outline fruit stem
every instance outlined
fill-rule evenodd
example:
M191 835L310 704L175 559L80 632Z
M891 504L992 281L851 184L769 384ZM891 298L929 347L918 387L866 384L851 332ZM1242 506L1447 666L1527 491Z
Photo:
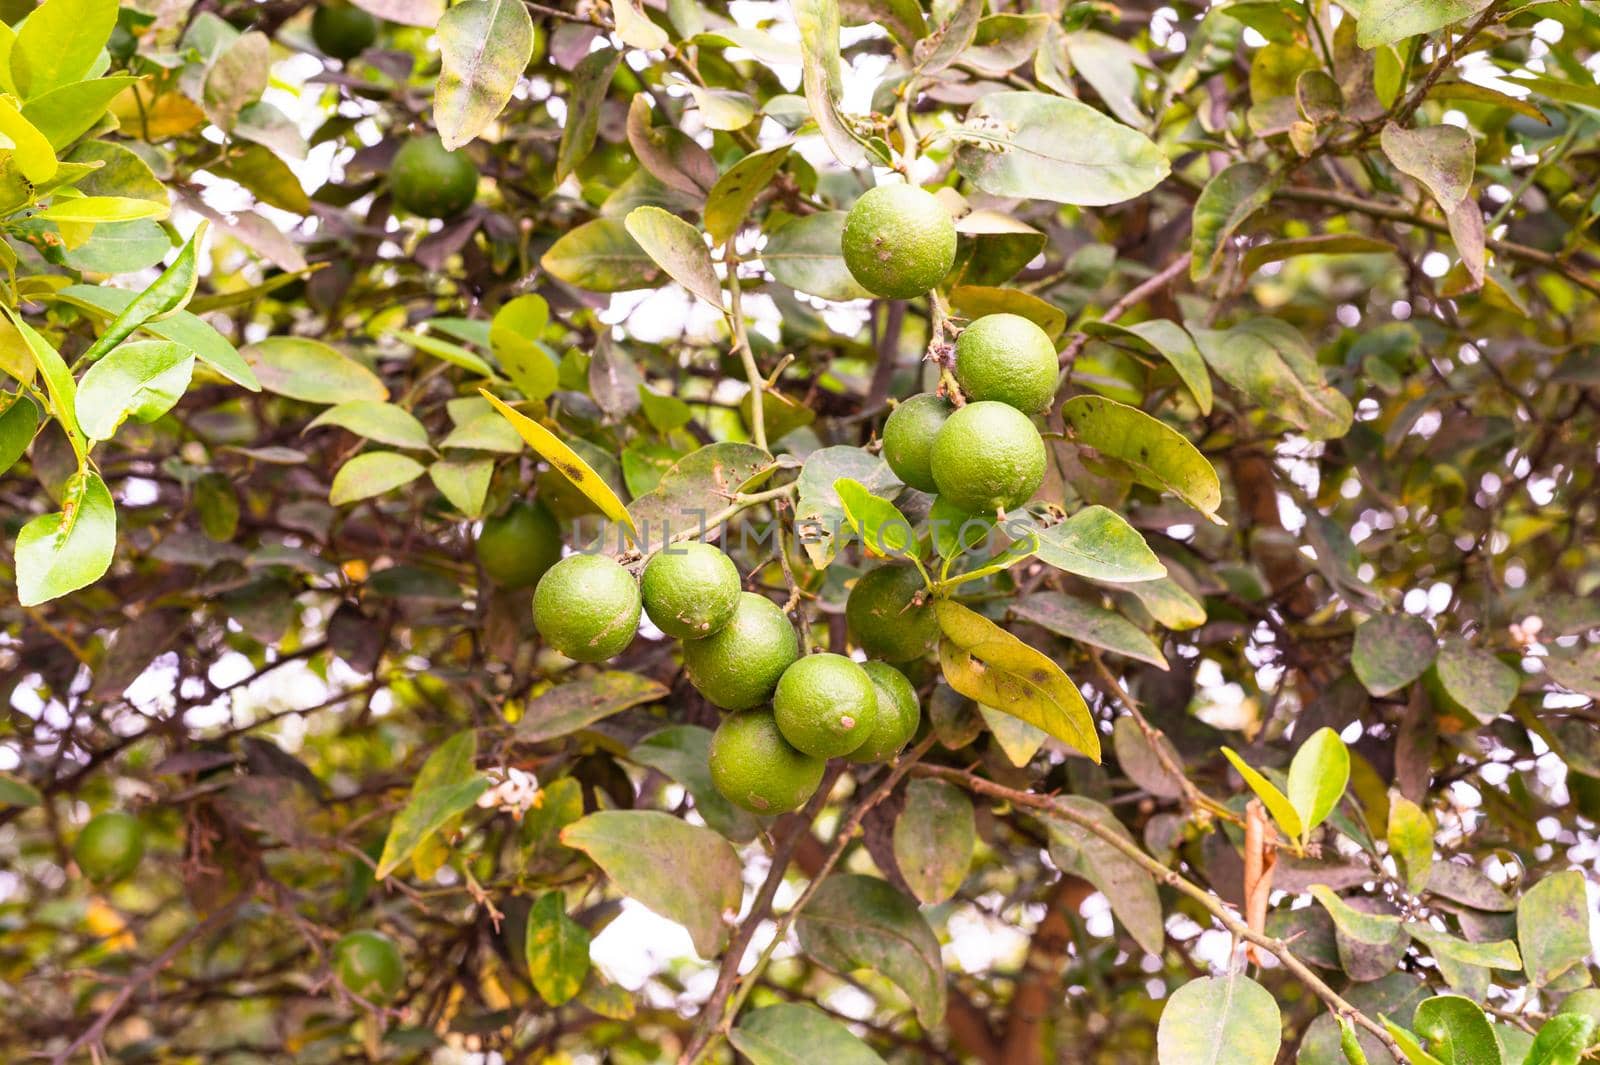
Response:
M750 345L742 311L742 292L737 273L739 261L731 240L724 245L724 257L727 270L727 287L731 298L727 316L735 347L740 356L751 391L751 428L754 445L764 451L768 450L763 404L765 384Z

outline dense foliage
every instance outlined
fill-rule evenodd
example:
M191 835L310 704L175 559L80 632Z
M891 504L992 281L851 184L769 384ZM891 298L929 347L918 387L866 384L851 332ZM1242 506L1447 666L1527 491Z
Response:
M0 1057L8 1061L888 1062L1569 1065L1599 1056L1588 887L1600 817L1600 244L1600 9L1568 0L1232 0L1228 2L520 0L7 0L0 53ZM702 538L721 549L644 580L645 625L633 581L656 549ZM839 740L875 702L920 718L915 735Z

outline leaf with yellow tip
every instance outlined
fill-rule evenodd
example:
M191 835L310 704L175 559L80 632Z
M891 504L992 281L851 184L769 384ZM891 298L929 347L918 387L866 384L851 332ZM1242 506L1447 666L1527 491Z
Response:
M481 393L501 415L505 417L529 446L569 480L611 520L621 523L635 541L637 531L625 506L603 479L574 451L544 427L506 404L486 389L479 389Z

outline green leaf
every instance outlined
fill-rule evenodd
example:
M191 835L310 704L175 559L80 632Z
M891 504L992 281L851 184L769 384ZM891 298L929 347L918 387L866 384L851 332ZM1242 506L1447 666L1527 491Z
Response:
M822 1061L832 1065L884 1065L883 1059L839 1022L812 1006L798 1003L780 1003L743 1013L738 1026L728 1033L729 1043L753 1065L812 1065Z
M231 130L241 110L247 105L258 101L269 84L271 57L271 42L264 33L252 30L240 35L212 58L205 74L200 103L208 119L222 130Z
M1369 50L1397 43L1415 35L1428 34L1476 14L1488 6L1491 0L1362 0L1359 6L1357 42L1360 48Z
M859 482L850 478L840 478L834 482L834 488L849 524L867 552L874 557L896 558L913 556L918 553L918 539L910 522L892 502L875 495Z
M340 427L368 440L396 447L425 450L429 447L428 432L419 420L406 409L387 402L374 400L354 400L339 404L326 410L306 426L306 431L325 426Z
M1157 1033L1157 1065L1271 1065L1276 1060L1281 1041L1281 1017L1277 1003L1269 992L1248 977L1236 973L1223 977L1202 977L1180 986L1163 1007Z
M1184 794L1181 777L1168 769L1167 765L1182 766L1182 759L1163 734L1153 744L1138 723L1130 716L1123 716L1116 719L1113 730L1113 746L1119 767L1135 785L1154 795L1166 798L1176 798ZM1165 765L1157 752L1157 745L1166 753L1167 761Z
M527 444L566 478L608 518L621 523L632 533L636 535L631 516L613 490L579 455L543 426L510 407L486 390L480 389L480 393L512 425Z
M568 110L557 152L554 182L559 185L591 152L597 135L602 104L621 59L621 53L609 48L602 48L584 55L573 70L571 90L566 98Z
M514 427L501 415L492 409L460 424L439 442L440 449L459 449L492 452L502 454L516 454L522 451L525 443Z
M867 155L854 128L839 107L844 91L840 54L840 17L838 0L793 0L792 6L802 45L802 81L811 116L815 121L824 141L840 164L847 169L855 169L867 162Z
M985 705L1020 718L1099 762L1101 753L1099 736L1094 719L1078 689L1055 661L982 616L952 601L940 599L933 603L944 637L940 642L939 659L946 679L955 691Z
M518 740L534 743L566 735L622 710L663 699L670 693L662 684L637 674L620 671L604 671L585 678L571 681L550 688L529 703L517 725Z
M174 341L193 350L199 359L225 378L253 392L262 390L259 381L250 366L228 340L196 315L179 310L164 318L141 318L140 328L162 339ZM71 285L57 294L65 301L94 312L109 315L126 314L139 298L140 294L105 286ZM103 343L104 336L120 331L109 326L96 346ZM115 345L106 345L106 350Z
M374 372L325 343L305 337L274 336L249 345L239 353L253 369L264 390L293 399L316 404L334 405L361 400L382 402L388 398L388 389Z
M1300 818L1305 836L1310 834L1336 807L1348 783L1350 764L1348 751L1338 734L1331 728L1323 727L1306 739L1297 751L1291 763L1288 776L1288 797Z
M1145 869L1103 838L1069 822L1051 820L1048 850L1052 860L1063 872L1085 878L1107 897L1113 913L1144 951L1159 956L1163 953L1165 938L1162 911L1154 880ZM1058 804L1132 844L1133 838L1110 809L1095 801L1079 796L1063 796L1057 799Z
M370 451L359 454L342 465L335 475L329 493L329 502L335 506L346 505L380 495L406 485L424 474L425 468L416 459L394 452Z
M131 297L82 357L84 362L92 363L112 350L139 329L159 320L167 319L187 304L194 294L198 279L198 248L209 224L202 220L169 267L143 291Z
M613 0L612 9L619 37L630 47L648 51L664 49L670 40L667 33L649 19L640 0Z
M618 890L660 915L685 926L701 958L716 958L727 942L732 918L739 910L742 897L741 863L731 844L710 829L695 826L661 811L613 810L591 814L561 830L562 843L585 852L611 878Z
M89 440L108 440L128 416L146 424L159 418L175 405L189 386L195 360L194 352L171 341L135 341L121 344L103 359L91 366L77 385L76 410L79 423Z
M434 97L434 123L446 150L456 150L475 138L498 117L511 97L518 80L533 54L534 36L532 20L521 0L467 0L448 9L438 21L437 34L441 65Z
M436 461L428 467L430 480L447 501L469 519L482 518L494 469L494 459L486 457L480 458L447 458Z
M1165 423L1137 409L1100 396L1080 395L1068 400L1061 408L1062 417L1071 426L1075 439L1096 449L1101 455L1121 461L1133 471L1134 479L1147 486L1169 490L1210 518L1221 504L1220 482L1213 466L1191 443Z
M975 818L971 801L964 791L946 782L933 779L914 779L906 786L904 807L894 823L892 842L896 865L913 894L925 905L938 904L954 896L966 878L976 840Z
M114 503L107 487L97 472L77 472L67 481L62 492L62 511L32 518L17 534L15 564L18 599L22 606L34 606L73 592L97 581L110 567L116 548L116 519Z
M1584 875L1575 869L1548 875L1533 885L1518 901L1516 911L1518 942L1528 980L1537 987L1543 987L1582 964L1590 951L1590 916L1587 902Z
M707 196L704 218L705 229L717 243L724 243L731 239L743 223L756 199L769 185L787 161L792 145L787 143L748 154L739 160L717 179Z
M1578 645L1570 650L1551 654L1542 659L1545 673L1558 684L1572 691L1588 695L1592 698L1600 699L1600 645Z
M1305 826L1296 807L1271 780L1248 764L1231 748L1225 746L1221 748L1223 754L1265 806L1287 838L1298 843L1305 835Z
M767 242L761 252L761 262L779 283L800 292L836 302L872 297L854 278L842 258L841 243L846 213L841 211L822 211L791 220L768 234Z
M458 815L472 808L490 785L489 779L475 770L477 747L476 731L469 729L454 734L429 755L414 781L406 804L392 821L375 873L376 879L384 879L402 865L422 843Z
M1035 199L1086 206L1101 206L1124 202L1150 191L1168 175L1170 168L1165 154L1147 137L1076 100L1035 92L997 92L984 95L972 106L957 133L956 165L961 174L983 191L996 196Z
M709 769L709 755L712 733L708 729L686 724L672 725L651 734L632 748L629 757L637 763L658 770L684 787L693 798L696 809L709 826L727 838L738 843L749 843L760 833L761 823L756 817L729 802L713 784Z
M1104 649L1167 670L1168 663L1155 642L1123 615L1093 603L1057 592L1040 592L1024 597L1010 607L1012 616L1069 639Z
M1413 1028L1429 1042L1429 1051L1451 1065L1502 1065L1501 1054L1491 1024L1482 1008L1468 998L1456 995L1437 995L1418 1005L1413 1021Z
M1351 656L1352 665L1358 678L1372 695L1385 696L1399 690L1421 675L1433 660L1437 650L1434 632L1427 622L1413 615L1379 614L1362 623L1356 630Z
M13 774L0 773L0 806L31 807L42 805L44 798L37 788Z
M1207 363L1223 380L1265 408L1269 413L1300 428L1313 440L1336 439L1349 431L1354 414L1348 398L1325 382L1315 354L1298 330L1288 323L1272 319L1254 319L1228 330L1190 329L1191 333Z
M1581 1014L1559 1014L1546 1020L1539 1029L1522 1065L1578 1065L1583 1054L1593 1042L1596 1025L1595 1018Z
M91 73L117 21L118 0L44 0L21 24L10 53L11 74L19 92L26 99L36 97L58 87L83 80Z
M1398 170L1422 184L1446 212L1450 211L1465 198L1470 190L1476 162L1475 148L1472 136L1466 129L1447 124L1408 130L1390 121L1381 132L1381 145L1385 154Z
M799 475L794 520L796 534L812 562L819 569L828 567L839 548L834 534L848 521L836 485L844 478L862 485L869 493L890 493L901 484L883 459L860 448L841 445L819 449L807 457Z
M1435 662L1439 682L1448 696L1465 709L1480 723L1487 724L1508 710L1517 693L1520 683L1519 673L1492 653L1474 648L1460 638L1452 637L1444 641Z
M110 101L140 79L117 75L66 84L32 98L23 106L21 114L49 143L58 153L99 123Z
M1395 245L1387 241L1356 234L1336 233L1272 241L1251 246L1244 255L1242 275L1247 278L1266 265L1308 255L1391 254L1396 251Z
M1139 532L1115 511L1101 505L1091 505L1081 509L1062 522L1045 528L1030 520L1016 519L1017 527L1033 533L1039 538L1035 553L1041 561L1069 573L1108 583L1129 584L1161 579L1166 576L1167 570Z
M703 236L698 229L669 212L655 206L641 206L630 212L624 223L628 232L645 251L672 279L719 311L723 309L721 288Z
M1515 943L1509 940L1499 940L1484 942L1470 942L1437 930L1423 923L1412 921L1404 924L1406 932L1429 949L1441 963L1448 961L1460 965L1496 969L1515 972L1522 970L1522 962Z
M524 939L524 953L531 981L541 998L551 1007L560 1006L574 998L581 989L590 969L590 936L587 930L566 914L564 897L560 891L551 891L540 896L529 910Z
M466 348L441 338L404 330L395 330L393 337L441 360L485 377L495 378L494 370L480 357Z
M8 399L8 405L0 415L0 476L8 471L26 451L32 442L39 425L39 411L33 401L24 397Z
M21 336L31 359L44 381L49 399L49 413L53 414L66 434L81 469L87 453L87 447L76 417L76 384L67 365L56 350L48 341L10 309L5 307L4 312Z
M844 974L865 968L897 985L907 996L924 1028L935 1028L945 1016L946 985L939 940L914 903L884 880L864 875L836 874L824 881L800 916L796 926L801 949L820 965Z
M564 234L552 244L541 259L541 264L551 275L569 284L595 292L614 292L650 287L657 283L663 274L658 266L629 233L623 220L603 217L589 221Z
M1192 337L1179 324L1163 319L1154 319L1125 327L1115 323L1089 322L1082 327L1085 333L1146 356L1164 359L1170 364L1194 399L1202 414L1210 414L1214 399L1212 383L1206 365Z
M1435 827L1433 820L1423 808L1396 791L1390 790L1386 836L1390 851L1395 857L1408 890L1413 894L1419 894L1427 888L1434 859L1434 839Z
M1447 1065L1427 1052L1415 1035L1383 1017L1384 1026L1401 1050L1407 1065Z
M1228 245L1246 221L1270 202L1279 180L1265 167L1255 162L1245 161L1232 164L1215 175L1206 183L1195 203L1191 231L1191 278L1196 281L1205 280L1214 274Z
M497 310L489 326L489 345L501 368L520 392L530 400L544 400L555 391L558 383L558 372L554 361L540 341L549 320L548 304L542 296L530 293L515 297Z
M1326 910L1340 932L1357 943L1368 946L1382 946L1391 942L1402 933L1402 922L1399 917L1387 914L1365 912L1356 909L1325 885L1317 884L1310 887L1310 892Z

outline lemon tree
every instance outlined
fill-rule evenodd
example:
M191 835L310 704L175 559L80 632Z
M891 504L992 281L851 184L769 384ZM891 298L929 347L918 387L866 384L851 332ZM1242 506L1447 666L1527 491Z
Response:
M1600 435L1600 17L1593 4L1488 0L1138 4L979 0L584 0L11 0L0 9L0 1060L302 1062L537 1061L1170 1065L1574 1065L1600 1056L1589 881L1600 809L1600 572L1595 441Z

